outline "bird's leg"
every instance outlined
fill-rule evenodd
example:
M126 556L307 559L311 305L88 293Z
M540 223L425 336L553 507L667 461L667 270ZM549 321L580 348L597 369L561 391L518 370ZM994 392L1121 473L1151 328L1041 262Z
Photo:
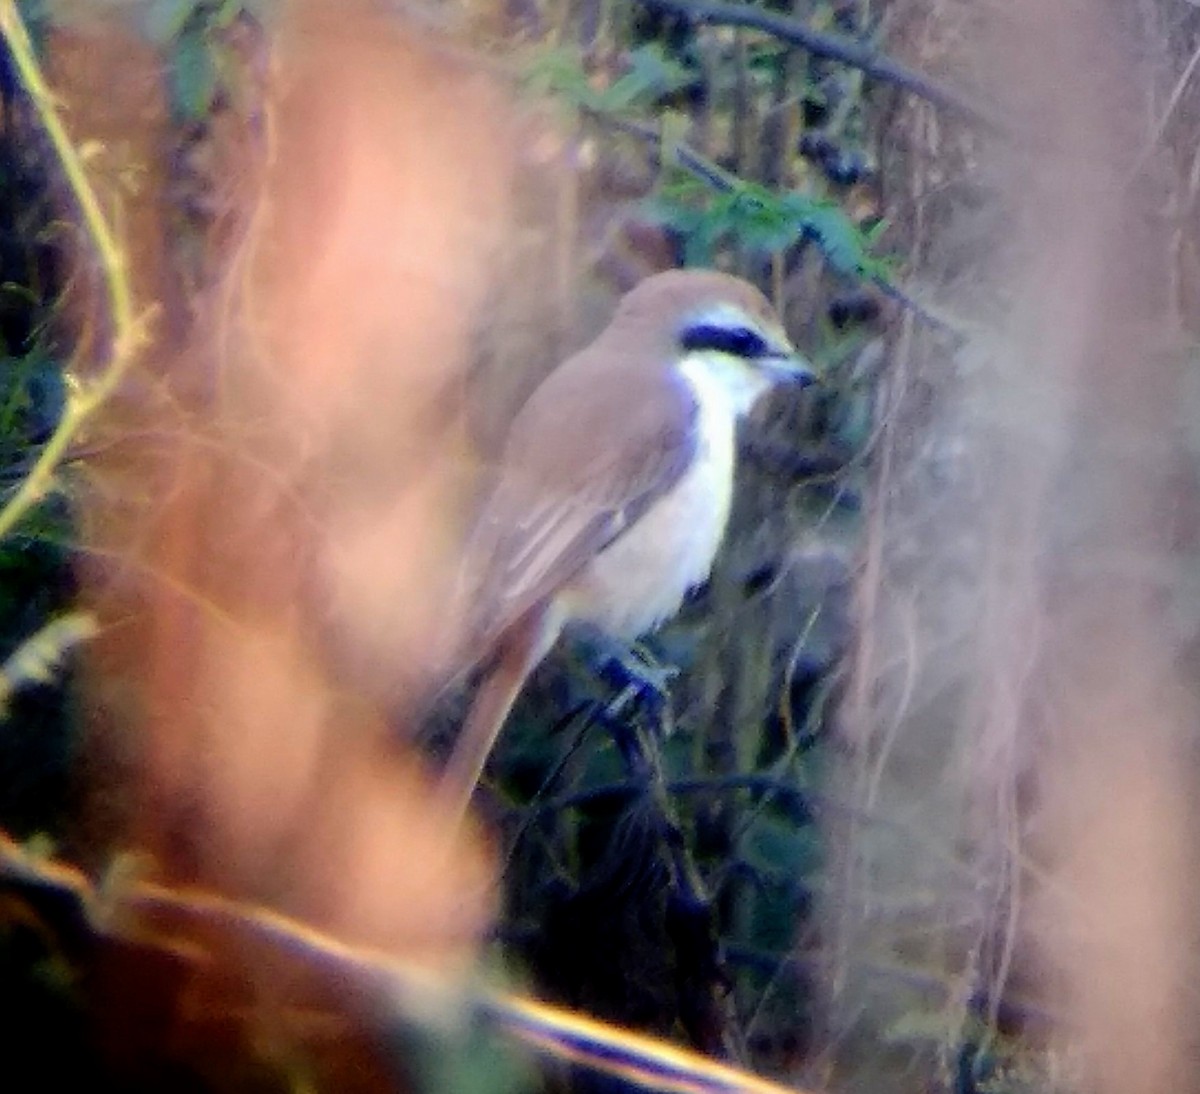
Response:
M677 668L657 662L648 655L642 647L619 640L593 626L586 624L574 624L571 628L572 636L585 654L587 660L596 664L598 677L617 690L617 696L609 705L610 711L620 708L636 697L643 703L652 719L662 721L669 709L669 683L679 673Z
M465 815L492 748L527 678L553 645L562 626L548 609L542 609L531 613L508 631L500 643L494 663L478 687L469 712L438 786L438 796L448 815L458 819Z
M651 693L655 700L661 703L668 697L670 683L679 673L678 667L660 662L638 643L625 646L614 646L611 657L601 666L603 674L615 683L627 685L638 685L643 693Z
M608 706L608 712L615 715L631 701L640 702L645 716L662 736L668 735L672 724L672 713L669 681L679 673L675 667L653 661L639 647L627 647L620 656L615 656L601 664L600 677L619 690Z

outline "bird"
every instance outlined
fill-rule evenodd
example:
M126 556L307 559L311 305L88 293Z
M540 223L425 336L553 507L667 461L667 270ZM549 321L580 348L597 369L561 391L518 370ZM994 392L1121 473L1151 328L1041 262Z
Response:
M690 590L707 580L726 530L733 496L737 423L766 391L782 381L807 385L816 379L814 368L793 347L773 306L759 289L743 279L713 270L688 269L659 272L641 281L621 299L608 326L592 342L553 370L518 411L503 443L491 487L468 534L461 571L457 661L461 669L484 665L481 682L441 777L441 795L448 809L464 814L496 740L531 671L544 659L568 624L582 624L619 643L633 642L676 614Z

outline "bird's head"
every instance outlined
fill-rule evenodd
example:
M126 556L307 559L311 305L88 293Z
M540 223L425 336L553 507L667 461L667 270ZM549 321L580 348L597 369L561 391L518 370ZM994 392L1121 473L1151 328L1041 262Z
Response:
M772 305L758 289L742 279L714 271L679 270L662 273L644 280L624 298L616 320L653 330L659 343L668 343L671 356L685 373L699 373L720 384L741 412L748 409L760 394L779 381L807 385L817 379L812 367L791 344Z

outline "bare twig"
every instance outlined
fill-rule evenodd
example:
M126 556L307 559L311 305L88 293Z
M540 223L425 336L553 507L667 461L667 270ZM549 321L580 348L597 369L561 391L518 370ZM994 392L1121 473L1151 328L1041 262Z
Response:
M678 15L693 22L756 29L788 43L802 47L815 55L842 62L862 70L868 76L891 83L912 93L994 135L1006 135L1007 127L983 108L968 101L958 94L879 52L871 46L854 40L814 29L793 18L744 4L720 2L716 0L637 0L648 9Z
M739 183L738 178L682 141L665 141L659 127L615 116L608 113L586 110L583 112L590 118L607 127L636 138L645 143L670 154L678 165L719 191L730 191Z

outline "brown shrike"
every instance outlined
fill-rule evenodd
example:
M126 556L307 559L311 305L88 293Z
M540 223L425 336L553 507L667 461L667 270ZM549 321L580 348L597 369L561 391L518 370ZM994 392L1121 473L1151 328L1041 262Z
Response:
M570 621L590 624L613 639L632 641L677 613L688 591L708 578L728 521L734 482L736 422L770 386L781 380L809 383L814 374L791 346L769 301L742 279L711 271L671 271L647 278L622 299L610 324L593 343L563 363L541 383L514 419L499 461L494 487L482 507L467 544L458 670L486 663L485 674L443 777L443 794L457 808L465 808L498 734L524 683Z

